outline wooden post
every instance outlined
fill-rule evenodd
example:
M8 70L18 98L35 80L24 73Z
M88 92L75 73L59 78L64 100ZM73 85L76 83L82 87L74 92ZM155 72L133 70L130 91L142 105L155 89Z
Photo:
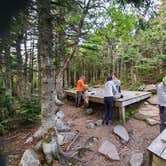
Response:
M126 123L125 116L125 107L123 106L122 105L119 109L120 120L121 120L124 125Z

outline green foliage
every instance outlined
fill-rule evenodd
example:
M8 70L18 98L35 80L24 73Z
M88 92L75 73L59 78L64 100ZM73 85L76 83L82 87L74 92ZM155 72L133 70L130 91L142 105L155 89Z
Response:
M9 124L4 123L4 121L12 117L16 116L15 107L15 103L14 98L10 95L5 93L5 89L1 88L0 91L0 134L4 134L8 132L13 126L12 126Z
M129 107L125 113L126 120L127 119L128 119L132 118L135 114L136 112L137 114L137 109L133 107L130 107L130 109Z
M41 109L41 107L39 97L35 96L33 96L30 98L23 99L18 99L18 100L10 95L6 94L5 93L5 89L1 89L0 98L0 133L1 135L5 134L14 129L20 126L20 124L24 124L25 125L21 125L25 127L35 123L38 119L39 121L39 116Z
M10 95L4 93L3 94L1 90L0 95L0 121L1 121L8 118L9 117L13 116L15 113L15 105L14 98Z
M26 124L29 125L35 122L39 119L39 115L41 110L41 106L39 97L35 96L30 97L32 98L23 99L19 99L19 110L18 114L21 118L21 121Z

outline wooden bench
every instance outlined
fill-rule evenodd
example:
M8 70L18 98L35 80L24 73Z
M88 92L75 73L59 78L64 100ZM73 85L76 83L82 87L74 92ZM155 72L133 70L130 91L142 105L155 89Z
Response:
M116 98L115 105L115 106L119 108L119 111L120 117L123 123L125 123L125 106L127 106L140 101L148 98L151 96L151 92L134 91L122 91L123 98L117 99ZM98 103L104 104L104 92L103 88L95 88L91 89L92 92L96 92L95 93L94 95L89 95L89 101L93 102ZM76 95L76 91L74 89L70 89L68 90L64 90L66 96L70 96L75 97Z

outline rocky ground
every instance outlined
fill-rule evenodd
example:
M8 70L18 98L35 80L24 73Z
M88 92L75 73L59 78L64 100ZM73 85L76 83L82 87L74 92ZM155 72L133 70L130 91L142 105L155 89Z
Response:
M81 165L88 166L128 166L132 160L137 161L134 159L130 159L139 155L139 160L143 159L143 166L149 166L148 160L149 162L148 152L146 149L151 143L154 139L159 133L159 126L157 122L159 121L158 109L156 106L150 105L147 103L143 104L139 109L141 113L141 116L137 114L136 119L132 117L128 120L125 126L124 126L129 136L129 141L127 142L122 139L113 132L114 128L118 123L116 119L112 126L102 126L101 121L104 107L101 105L94 107L95 113L91 115L87 115L82 108L76 108L73 102L66 101L62 109L62 111L65 113L64 122L69 125L72 131L79 134L78 138L69 149L70 154L76 155L85 162ZM36 131L40 124L36 124L32 129L20 130L0 138L0 142L4 149L4 153L8 156L10 166L18 166L22 154L28 147L32 147L32 143L25 144L25 141ZM118 159L115 155L116 160L110 159L108 154L112 152L108 152L110 148L104 149L108 155L104 155L99 152L99 150L105 141L107 141L115 146L112 151L117 150ZM149 125L148 118L156 121ZM63 145L64 152L66 149L70 143ZM80 162L75 165L80 165Z

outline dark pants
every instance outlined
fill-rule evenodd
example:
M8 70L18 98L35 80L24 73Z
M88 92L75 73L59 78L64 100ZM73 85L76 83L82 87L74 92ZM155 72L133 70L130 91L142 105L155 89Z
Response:
M104 120L104 123L107 123L112 120L112 118L114 107L114 98L112 97L104 97L105 112L104 118L103 122Z
M82 91L77 91L76 94L76 107L80 107L81 106L82 94L83 94Z
M161 121L160 126L160 134L166 127L166 107L162 106L159 105L160 119L160 123Z

